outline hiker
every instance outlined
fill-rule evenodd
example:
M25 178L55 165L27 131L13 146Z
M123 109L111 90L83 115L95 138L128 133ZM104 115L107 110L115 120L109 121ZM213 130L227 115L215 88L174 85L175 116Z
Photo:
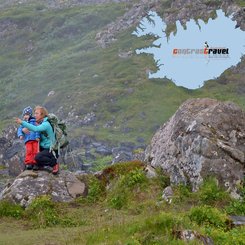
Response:
M24 161L25 165L25 169L23 170L32 170L34 165L36 164L35 157L36 155L39 151L39 147L40 133L38 132L34 132L26 130L25 130L23 126L22 125L18 128L17 132L17 136L22 140L24 140L26 153L25 154L25 159ZM34 117L32 117L32 109L29 105L28 107L24 108L22 115L24 121L25 121L33 125L36 125L36 121Z
M51 125L47 119L48 112L46 108L40 106L36 106L34 111L34 115L36 119L36 121L39 125L36 126L29 123L20 119L21 118L15 118L15 121L31 131L38 132L42 133L41 134L40 141L40 152L36 154L35 158L36 164L33 169L34 170L45 170L52 171L53 174L57 174L59 170L59 165L57 162L58 155L58 151L54 150L50 151L51 148L55 141L55 137L54 132Z

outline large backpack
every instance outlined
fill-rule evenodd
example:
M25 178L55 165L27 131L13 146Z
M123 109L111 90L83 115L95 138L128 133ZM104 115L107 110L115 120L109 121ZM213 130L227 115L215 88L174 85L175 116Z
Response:
M53 129L55 136L55 141L51 148L50 149L51 151L56 150L58 151L58 155L61 149L65 147L69 144L69 142L67 138L66 126L64 122L60 121L56 115L52 113L49 113L47 117L48 117L47 121L50 123Z

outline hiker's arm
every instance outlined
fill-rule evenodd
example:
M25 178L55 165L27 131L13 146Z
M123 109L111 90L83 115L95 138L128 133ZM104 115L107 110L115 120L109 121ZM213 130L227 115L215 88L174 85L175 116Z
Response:
M36 138L36 139L40 139L40 132L35 132Z
M22 131L24 134L29 134L31 132L26 128L21 127L23 128Z
M18 139L21 135L23 138L24 134L22 131L23 127L21 126L20 126L17 131L17 133Z
M22 121L21 124L22 126L27 128L31 131L38 132L42 132L47 130L49 126L49 123L48 122L44 122L41 124L37 126L31 124L24 121Z

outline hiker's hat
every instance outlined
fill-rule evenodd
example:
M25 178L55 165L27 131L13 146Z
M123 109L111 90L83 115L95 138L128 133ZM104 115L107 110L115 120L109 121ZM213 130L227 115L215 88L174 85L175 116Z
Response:
M22 116L26 115L26 114L31 116L32 114L32 109L29 105L28 107L24 108L22 115Z

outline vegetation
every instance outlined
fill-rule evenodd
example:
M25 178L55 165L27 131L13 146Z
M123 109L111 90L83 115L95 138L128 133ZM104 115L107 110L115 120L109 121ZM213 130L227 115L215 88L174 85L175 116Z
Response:
M102 140L115 141L137 141L138 136L144 138L147 144L158 126L167 120L186 99L206 97L232 101L245 108L243 73L234 71L234 67L226 70L219 78L207 81L201 89L191 90L176 86L169 79L148 79L148 72L157 70L151 55L136 55L135 50L150 45L155 38L150 36L138 38L132 35L135 26L122 31L115 37L116 41L105 48L101 48L96 41L96 36L109 24L125 13L136 2L86 5L52 9L37 1L26 4L22 3L1 9L0 18L0 96L1 129L12 122L12 117L20 114L23 107L30 105L43 104L53 113L62 107L61 114L63 118L69 118L72 112L77 116L75 120L80 120L92 111L96 114L96 120L93 124L70 128L70 136L78 137L82 134L90 134ZM38 244L42 245L85 244L146 244L187 244L174 236L175 231L183 229L196 230L199 234L212 238L215 244L244 244L245 236L245 227L230 227L229 215L245 215L245 188L241 186L242 200L232 200L223 189L219 187L215 179L207 179L198 192L192 193L189 186L176 186L171 204L164 202L161 197L163 188L169 185L169 178L159 171L159 176L154 179L147 179L144 174L142 162L124 163L104 168L111 161L111 157L105 157L94 162L94 170L102 170L102 174L99 178L92 176L83 177L89 187L87 198L81 197L72 203L55 203L47 196L39 197L25 210L19 206L4 201L0 201L0 244ZM161 0L162 13L172 4L168 0ZM174 31L175 25L167 27L168 32ZM130 53L126 58L120 57L120 53ZM236 0L239 5L244 6L244 1ZM207 1L210 5L221 1ZM203 244L197 240L189 244ZM243 67L244 59L238 64ZM53 95L48 95L50 91L54 91Z
M3 99L0 103L0 112L2 116L0 126L1 130L8 124L13 116L19 115L24 106L29 105L44 104L52 113L62 108L61 114L64 119L69 118L68 114L72 109L78 120L82 120L92 110L96 116L96 122L82 127L70 128L69 134L75 137L85 133L95 136L99 139L111 141L127 141L136 142L138 137L144 138L147 143L157 128L173 114L182 102L189 98L206 97L232 101L245 108L245 98L242 94L242 74L232 72L232 68L224 72L220 78L208 81L202 88L195 90L190 90L175 86L175 84L167 79L148 79L148 70L157 71L152 56L144 54L136 55L135 50L150 45L155 38L150 36L138 38L132 34L136 27L132 27L119 33L116 37L117 41L105 48L101 48L96 41L96 35L106 27L106 25L114 21L132 7L133 2L127 3L118 3L86 5L55 9L49 8L37 1L28 4L24 3L1 9L0 24L3 38L0 39L0 88L0 95ZM171 6L171 1L162 0L160 4L166 9ZM129 53L128 57L121 58L119 53ZM53 95L47 96L52 89L55 93ZM173 26L169 26L167 30L172 31ZM105 126L112 121L112 126Z
M231 199L224 190L217 185L217 181L213 178L205 180L201 189L197 193L192 193L189 187L175 186L174 191L173 202L167 203L161 199L162 187L167 178L160 174L155 178L147 179L143 171L143 165L139 162L127 162L113 165L102 170L102 178L88 175L83 181L87 181L89 188L87 197L81 197L70 203L54 203L47 195L35 199L29 207L24 210L20 206L11 204L4 201L0 201L0 244L36 244L38 239L39 244L138 244L187 244L187 242L180 240L176 234L182 230L192 230L204 237L208 237L213 240L215 244L243 244L245 231L244 226L236 227L232 226L229 214L237 215L240 209L235 210L234 202L244 204L244 195L240 201ZM196 239L189 244L202 244L201 240ZM213 191L209 191L212 185ZM244 191L244 186L240 191ZM232 213L230 207L233 207Z

